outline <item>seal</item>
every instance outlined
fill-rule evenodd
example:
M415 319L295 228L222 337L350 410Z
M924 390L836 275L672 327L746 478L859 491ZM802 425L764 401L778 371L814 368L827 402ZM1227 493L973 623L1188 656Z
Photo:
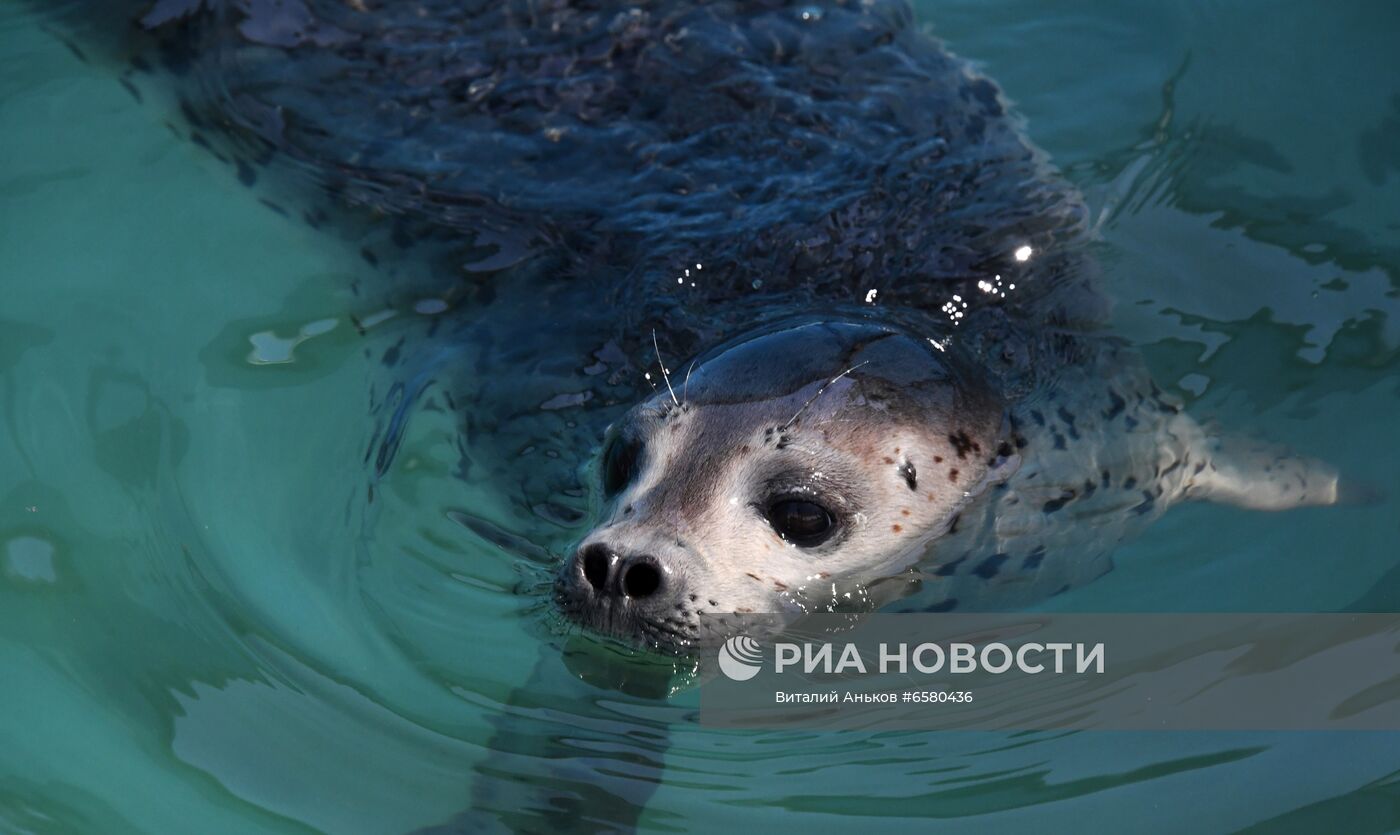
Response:
M988 385L988 375L966 357L899 329L867 323L815 322L753 336L701 363L675 398L669 390L638 405L611 429L599 473L608 511L561 572L556 593L565 612L594 628L668 647L708 644L725 635L723 614L865 609L939 611L1020 607L1085 583L1109 571L1111 550L1181 501L1206 498L1264 510L1336 503L1338 476L1327 466L1266 446L1235 445L1206 431L1153 383L1135 352L1110 340L1086 363L1062 370L1052 390L1015 398Z
M595 317L597 345L570 389L526 411L498 409L517 423L548 414L580 427L611 417L594 479L600 519L562 564L553 593L563 613L594 630L661 649L681 649L724 637L724 614L851 608L978 609L1020 606L1092 580L1110 568L1112 549L1181 501L1206 498L1264 510L1336 503L1338 476L1324 464L1208 431L1154 384L1139 354L1109 330L1081 197L1031 144L997 86L918 27L904 2L518 0L384 4L322 0L160 0L141 18L186 86L186 119L230 136L240 164L285 158L342 202L395 220L394 244L443 240L459 265L482 240L530 240L532 253L463 280L536 299L539 320L524 323L495 355L512 357L571 315ZM468 434L479 433L490 407L463 410Z

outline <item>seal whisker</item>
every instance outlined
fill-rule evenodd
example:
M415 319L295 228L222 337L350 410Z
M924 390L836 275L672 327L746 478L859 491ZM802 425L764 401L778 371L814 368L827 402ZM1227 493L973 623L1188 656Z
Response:
M693 359L689 366L683 383L682 404L688 403L688 386L690 378L697 361Z
M822 385L815 394L804 403L799 409L780 429L785 430L792 425L795 420L832 385L840 379L869 363L868 360L849 368L834 377Z
M669 379L669 373L660 355L658 342L655 329L653 327L652 332L653 344L658 364L660 368L672 400L678 408L681 404L677 398Z

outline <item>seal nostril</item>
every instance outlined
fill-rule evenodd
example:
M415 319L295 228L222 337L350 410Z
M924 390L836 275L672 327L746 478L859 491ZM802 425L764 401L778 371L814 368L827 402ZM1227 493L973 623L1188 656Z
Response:
M648 597L655 593L660 587L662 578L661 573L654 561L649 558L642 558L625 567L622 577L622 591L628 597L636 599Z
M583 554L583 572L584 576L595 591L603 591L608 578L610 560L606 549L600 546L590 546Z

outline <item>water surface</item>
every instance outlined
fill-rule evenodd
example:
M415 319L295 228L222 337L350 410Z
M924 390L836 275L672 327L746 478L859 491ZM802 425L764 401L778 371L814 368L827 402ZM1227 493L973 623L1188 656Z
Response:
M124 88L115 69L20 4L0 4L0 672L0 830L20 832L402 832L452 821L560 826L551 805L585 829L601 822L659 830L732 827L893 830L925 817L950 831L1176 831L1187 817L1199 831L1390 831L1400 827L1400 738L1374 734L821 734L720 732L694 725L692 693L667 700L577 672L597 667L608 651L553 628L538 590L555 558L587 525L587 499L562 494L521 509L499 483L462 473L458 426L441 391L414 399L387 472L375 468L403 378L381 360L402 338L417 346L436 311L427 267L404 255L392 290L355 247L286 215L190 138L158 88ZM921 20L1000 82L1025 115L1029 133L1090 197L1117 326L1145 349L1160 381L1205 414L1293 445L1387 491L1380 505L1269 515L1208 506L1181 507L1117 556L1118 570L1047 605L1066 610L1400 610L1396 415L1400 360L1400 11L1392 4L1074 2L1050 8L1026 0L920 3ZM525 471L556 448L504 433L495 440Z

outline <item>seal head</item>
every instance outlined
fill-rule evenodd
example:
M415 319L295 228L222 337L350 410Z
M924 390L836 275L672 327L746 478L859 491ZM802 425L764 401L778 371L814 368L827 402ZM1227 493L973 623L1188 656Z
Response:
M608 430L598 480L606 504L602 520L563 565L555 594L564 613L596 631L676 650L721 636L723 618L700 618L707 614L788 612L862 605L865 584L907 569L932 548L962 506L1013 467L1000 437L1004 410L1001 398L965 371L971 364L923 339L879 324L822 322L797 325L749 337L702 360L674 394L667 387L634 408Z

